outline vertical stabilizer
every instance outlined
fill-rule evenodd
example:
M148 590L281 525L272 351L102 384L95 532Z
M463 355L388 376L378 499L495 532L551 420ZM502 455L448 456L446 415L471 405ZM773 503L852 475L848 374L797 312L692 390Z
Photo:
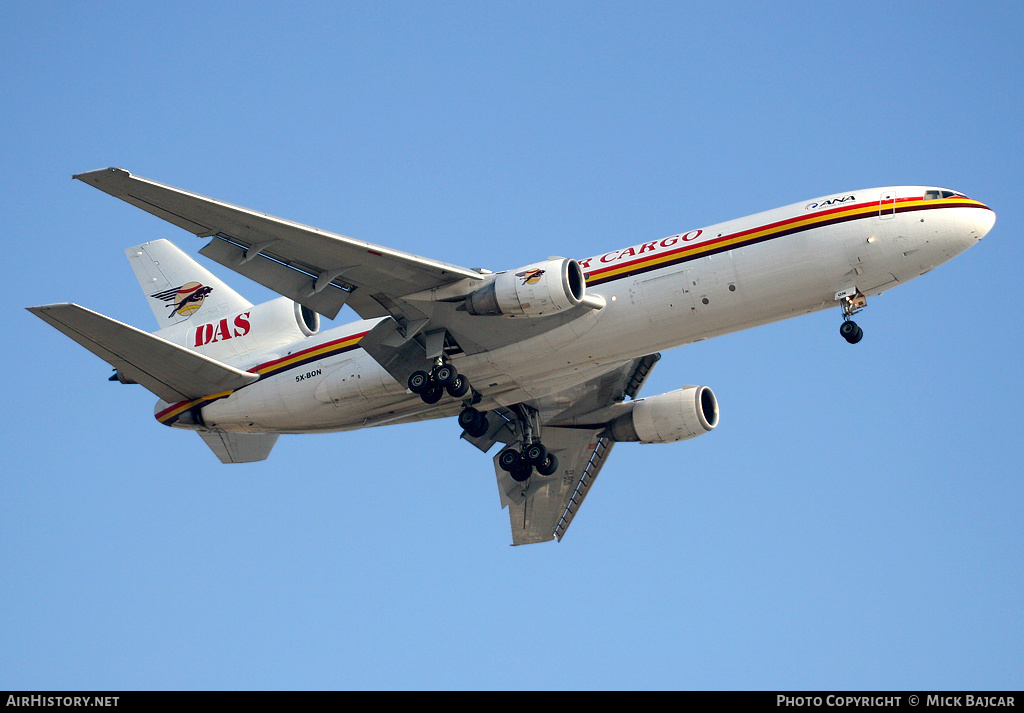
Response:
M168 240L162 239L130 248L125 251L138 280L156 317L160 330L188 321L199 323L211 321L226 315L241 312L252 305L246 300Z

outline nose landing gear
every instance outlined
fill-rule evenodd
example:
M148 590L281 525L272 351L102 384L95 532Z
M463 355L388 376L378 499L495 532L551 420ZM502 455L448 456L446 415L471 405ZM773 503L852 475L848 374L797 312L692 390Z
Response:
M843 314L843 322L840 327L840 334L849 344L857 344L863 337L863 330L851 319L852 315L860 311L866 307L866 297L855 287L836 293L835 298L840 303Z

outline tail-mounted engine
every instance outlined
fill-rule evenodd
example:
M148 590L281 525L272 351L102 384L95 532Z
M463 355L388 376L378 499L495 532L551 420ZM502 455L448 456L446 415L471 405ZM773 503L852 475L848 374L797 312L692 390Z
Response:
M712 390L706 386L685 386L681 389L634 401L631 411L616 418L610 425L610 434L614 441L638 441L642 443L667 443L690 439L713 430L718 425L719 417L718 402Z
M603 307L603 301L599 304L586 295L585 282L582 269L576 260L562 258L535 263L519 269L503 272L487 285L469 295L465 301L466 310L471 314L480 316L541 317L572 308L584 303L593 308Z
M160 337L215 358L229 360L254 351L260 351L291 343L319 332L319 315L311 310L284 297L280 297L265 303L251 306L241 311L200 323L185 322L155 333Z

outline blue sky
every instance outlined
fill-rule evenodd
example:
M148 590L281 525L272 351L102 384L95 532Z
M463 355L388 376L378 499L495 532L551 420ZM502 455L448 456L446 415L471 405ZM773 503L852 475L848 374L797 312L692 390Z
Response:
M9 348L0 504L0 689L466 688L1019 689L1024 681L1024 494L1021 332L1022 9L1019 3L425 3L37 3L7 3L0 11L0 145L7 276L2 324ZM999 222L983 242L935 272L872 301L859 320L867 336L853 348L838 337L838 309L666 352L643 393L708 383L722 403L722 425L700 440L663 446L619 445L562 543L512 548L489 459L459 440L454 420L341 434L283 437L266 463L222 467L197 437L158 425L148 392L107 382L108 367L22 308L70 300L147 329L155 325L121 250L163 236L195 254L202 241L70 178L73 173L114 165L162 182L366 240L464 265L506 270L557 254L579 258L828 193L882 185L923 183L957 189L994 207ZM219 268L215 271L255 302L271 294Z

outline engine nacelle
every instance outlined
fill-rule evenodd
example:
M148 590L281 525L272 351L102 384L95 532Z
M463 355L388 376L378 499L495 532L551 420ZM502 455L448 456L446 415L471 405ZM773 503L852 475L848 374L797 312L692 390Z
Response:
M577 261L570 259L555 259L532 264L520 269L500 273L487 285L469 295L464 303L469 314L481 316L542 317L575 307L585 300L585 281L582 270Z
M719 409L717 400L712 390L706 386L685 386L681 389L634 401L631 411L616 418L610 425L611 438L616 441L638 441L642 443L667 443L690 439L713 430L719 423Z
M189 320L154 333L159 337L214 358L229 361L251 352L269 349L294 342L317 333L320 325L319 314L282 296L265 303L250 306L243 311L228 313L224 316L200 323Z

